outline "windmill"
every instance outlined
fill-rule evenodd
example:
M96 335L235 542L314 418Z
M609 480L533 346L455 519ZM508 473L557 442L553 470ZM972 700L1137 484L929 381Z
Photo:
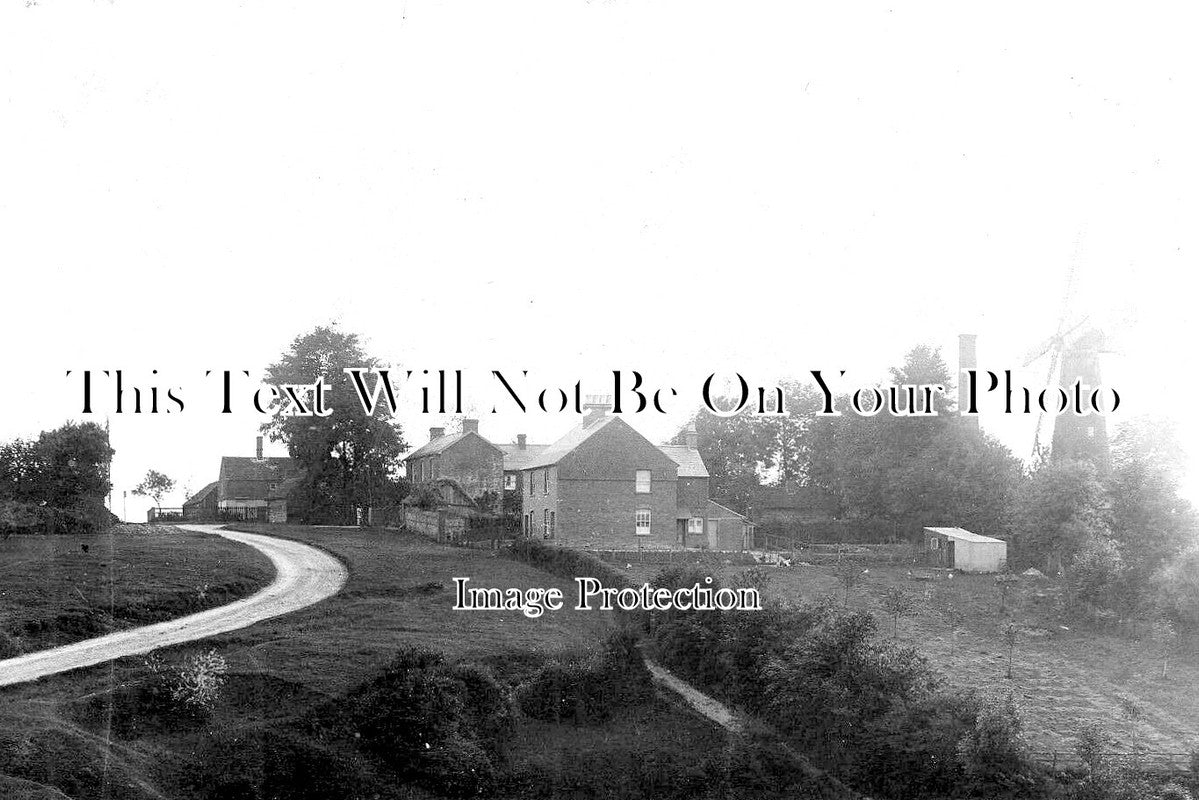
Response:
M1057 387L1070 390L1077 381L1092 389L1101 385L1099 356L1106 351L1106 338L1102 330L1084 316L1076 321L1070 321L1071 303L1076 285L1076 277L1081 235L1075 242L1075 256L1067 271L1065 292L1055 332L1025 356L1023 366L1027 368L1046 356L1048 365L1044 386L1055 395ZM1105 418L1098 414L1082 416L1066 413L1058 417L1042 410L1036 424L1032 454L1034 459L1044 457L1046 440L1052 430L1050 453L1054 458L1070 458L1091 461L1102 472L1106 472L1110 459Z

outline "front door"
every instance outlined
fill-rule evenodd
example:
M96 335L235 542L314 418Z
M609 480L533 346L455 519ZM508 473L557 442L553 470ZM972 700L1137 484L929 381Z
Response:
M946 543L946 567L953 569L954 567L955 542L949 539Z

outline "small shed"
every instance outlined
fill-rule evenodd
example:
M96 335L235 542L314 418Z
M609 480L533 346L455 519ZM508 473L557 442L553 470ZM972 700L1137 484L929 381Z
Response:
M1007 563L1007 543L1002 540L973 533L957 527L924 527L925 552L931 565L956 569L967 572L998 572L1003 570Z

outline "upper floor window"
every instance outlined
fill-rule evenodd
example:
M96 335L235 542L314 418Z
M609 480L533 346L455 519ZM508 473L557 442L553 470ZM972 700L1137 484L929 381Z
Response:
M516 490L516 475L513 473L509 473L504 476L504 489L508 491L512 491Z
M636 493L651 493L651 474L650 470L636 470Z
M529 473L529 480L528 485L529 495L532 496L534 492L534 479L535 473L531 470Z
M548 468L543 471L543 493L548 495L549 491L549 472Z

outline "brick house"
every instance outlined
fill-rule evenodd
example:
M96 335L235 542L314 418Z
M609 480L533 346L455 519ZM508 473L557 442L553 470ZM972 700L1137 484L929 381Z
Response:
M549 446L545 444L532 444L527 442L526 434L519 434L515 443L497 445L503 453L503 488L506 496L513 492L518 499L521 493L520 474L527 466Z
M291 457L263 457L263 438L258 436L256 457L222 456L216 490L215 504L218 511L240 511L264 521L287 522L287 497L303 478L303 469Z
M526 535L555 540L572 547L612 549L702 547L741 550L745 545L744 527L749 521L709 500L709 475L697 448L697 436L689 430L685 445L656 446L619 417L609 415L607 403L592 403L583 422L548 447L530 446L506 448L505 473L514 475L520 497L522 528Z
M479 420L466 418L459 433L447 435L444 428L432 426L428 442L408 455L404 460L407 475L413 484L437 482L443 485L454 485L475 501L492 492L494 506L498 508L503 484L504 452L479 434Z

